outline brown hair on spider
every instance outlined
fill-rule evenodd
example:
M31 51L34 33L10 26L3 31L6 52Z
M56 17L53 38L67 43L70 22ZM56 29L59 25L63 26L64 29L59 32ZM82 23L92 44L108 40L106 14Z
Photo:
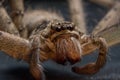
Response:
M67 61L71 63L72 64L73 64L77 62L81 59L81 46L79 40L79 35L77 34L80 34L74 31L75 29L75 25L73 23L65 21L55 21L57 20L53 21L50 23L51 29L49 30L51 30L49 34L50 34L48 38L49 38L52 43L54 44L55 52L54 51L55 55L55 60L56 62L61 64L65 64L66 61L67 63Z

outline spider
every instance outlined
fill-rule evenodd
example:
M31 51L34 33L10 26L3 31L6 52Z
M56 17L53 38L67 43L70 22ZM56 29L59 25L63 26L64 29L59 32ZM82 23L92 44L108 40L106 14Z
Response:
M72 67L72 71L78 74L85 74L89 75L97 73L105 64L106 62L106 56L108 52L108 47L109 47L116 44L120 42L120 30L120 25L119 27L120 21L120 14L119 16L120 8L120 3L114 3L112 8L96 27L90 35L86 35L87 29L86 31L82 5L82 1L80 0L68 0L69 5L73 22L65 21L63 17L53 12L48 12L43 10L39 11L32 11L24 12L23 0L9 0L11 8L11 16L8 15L5 9L2 4L3 4L4 0L1 0L0 3L0 50L4 52L10 56L17 59L21 59L25 61L29 64L30 71L33 76L36 80L44 80L45 74L44 76L43 68L41 65L41 63L50 59L61 65L65 65L66 62L68 62L72 65L80 61L81 61L81 57L92 53L94 50L99 49L99 54L97 59L95 63L90 63L82 67L76 66Z

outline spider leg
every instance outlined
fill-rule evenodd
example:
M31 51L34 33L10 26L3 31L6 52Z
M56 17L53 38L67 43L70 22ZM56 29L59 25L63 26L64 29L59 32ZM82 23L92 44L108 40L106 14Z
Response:
M73 72L80 74L93 74L97 73L100 69L101 68L103 67L106 61L106 57L108 49L107 46L105 39L100 37L101 38L91 38L91 43L96 46L99 50L99 54L96 62L94 63L90 63L82 67L74 67L72 68Z
M102 32L98 35L106 39L108 46L108 47L112 46L116 44L119 44L120 42L120 20L119 23L114 24L116 25L113 25L109 28L102 31L100 31Z
M120 3L116 3L115 5L107 14L98 24L92 32L92 34L97 36L97 35L101 33L101 31L102 31L107 28L111 27L111 26L116 24L116 22L117 24L120 19L120 14L119 16L120 10Z
M22 59L26 61L28 60L27 57L30 53L31 49L31 45L29 41L27 40L13 35L2 31L0 31L0 50L4 52L10 56L17 59Z
M11 34L13 34L19 36L19 33L11 19L5 9L2 5L2 2L0 0L0 30L3 31L7 32Z
M88 0L96 4L104 6L110 8L111 7L115 4L117 0L116 1L114 0Z
M34 37L32 40L31 38L32 48L30 62L30 71L35 79L38 80L45 80L45 76L43 72L42 66L39 64L41 64L40 61L40 42L39 37L35 36L37 37Z
M91 36L89 35L82 35L81 38L80 42L82 46L81 45L82 49L82 56L85 56L91 54L91 52L95 51L97 49L96 45L93 44L91 40Z
M78 31L83 33L87 33L86 25L85 20L85 15L83 14L85 14L83 10L84 9L83 6L82 0L68 0L70 10L72 21L77 25L76 30L78 30Z
M10 0L10 4L12 12L11 11L12 15L11 14L12 18L12 19L16 26L19 32L21 37L26 38L27 38L28 34L27 36L28 32L28 29L27 31L26 25L23 24L24 10L24 3L23 5L24 1L25 0Z

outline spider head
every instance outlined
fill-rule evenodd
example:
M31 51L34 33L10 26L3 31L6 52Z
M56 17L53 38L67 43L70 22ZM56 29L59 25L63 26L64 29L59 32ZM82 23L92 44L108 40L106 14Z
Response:
M81 46L79 40L79 34L76 30L75 32L75 26L74 24L70 22L60 21L55 21L51 23L50 26L50 31L48 30L45 31L49 31L49 34L47 36L54 45L55 50L54 54L55 52L55 61L61 64L63 64L68 61L69 62L72 64L73 64L80 60L81 58Z

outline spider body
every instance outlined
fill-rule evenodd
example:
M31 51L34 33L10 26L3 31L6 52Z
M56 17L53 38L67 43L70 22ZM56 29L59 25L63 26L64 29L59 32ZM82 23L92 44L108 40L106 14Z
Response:
M66 21L62 20L54 19L50 21L44 21L40 24L39 22L39 26L35 28L32 32L31 36L29 38L30 41L33 41L30 43L34 43L34 39L38 38L36 42L37 42L41 45L37 46L39 47L39 51L38 53L40 53L39 56L38 62L35 63L38 64L39 64L39 59L42 63L43 62L47 60L51 59L59 64L65 65L64 64L67 62L71 63L69 64L74 64L80 61L82 56L85 54L81 54L85 51L83 49L83 45L86 45L87 43L91 43L92 45L97 46L100 50L98 62L91 64L89 64L82 68L74 67L72 69L73 71L78 73L81 74L93 74L95 73L105 64L106 60L107 46L106 41L102 38L97 37L93 37L89 35L86 35L81 32L77 30L76 26L71 22ZM34 45L35 48L35 49L33 48L33 54L35 54L35 50L36 49L37 51L38 47L37 49ZM86 46L88 47L84 47L84 48L89 49L90 46ZM34 55L34 58L32 59L36 59ZM97 63L97 65L99 64L99 65L100 66L96 66ZM32 69L34 69L33 66ZM33 74L35 73L33 72L32 72ZM40 28L43 27L42 29ZM35 60L31 60L33 61ZM31 62L33 63L35 62Z
M67 61L71 64L74 64L81 61L82 60L82 56L89 54L93 51L97 49L99 50L98 58L97 58L96 62L92 63L90 63L82 67L76 66L72 66L72 71L79 74L85 74L89 75L97 73L105 64L106 60L106 56L108 52L108 48L111 44L108 46L106 41L105 38L100 37L100 36L104 37L104 33L100 35L100 33L98 37L97 34L99 31L99 29L97 33L90 35L87 35L82 32L86 31L83 27L84 24L80 25L81 24L75 24L78 23L80 17L74 15L73 16L73 22L65 21L61 16L56 13L52 12L47 12L42 10L40 11L29 11L24 13L23 4L23 0L19 0L20 2L19 1L20 4L14 0L10 0L12 7L12 12L14 12L12 19L15 24L15 27L11 19L5 11L4 8L0 6L0 18L1 16L0 21L1 23L3 21L2 25L0 29L0 50L5 52L12 57L17 59L21 59L25 61L29 64L31 73L36 80L44 80L45 75L44 77L43 69L40 63L51 59L52 60L59 64L65 65ZM102 27L102 31L100 28L100 31L107 32L106 36L110 34L109 30L111 29L116 31L111 35L114 36L114 34L115 34L119 32L120 28L118 27L113 27L111 28L107 30ZM75 7L71 5L70 4L72 11L73 9L72 14L75 9L75 11L76 15L80 12L75 5ZM118 39L113 39L107 42L114 41L114 45L120 41L119 35L116 35ZM71 0L71 1L76 3L76 5L80 5L75 2L80 0L73 1ZM10 20L12 24L11 24L7 22L6 21ZM111 19L110 17L110 20L106 21L107 25ZM3 27L4 26L8 27L7 28L7 30ZM120 6L120 3L115 6ZM116 13L120 12L116 10L115 13ZM114 19L115 15L111 18ZM3 17L7 15L7 18ZM100 27L101 29L101 26L97 27L99 28ZM101 23L103 26L105 25ZM16 4L13 4L11 3L15 3Z
M45 25L45 24L42 25L47 26L45 29L41 30L41 29L39 30L38 28L33 31L32 36L30 36L30 39L35 36L39 36L40 38L41 46L45 46L43 47L41 47L41 51L44 53L46 53L46 55L51 53L51 55L54 54L55 56L54 55L54 60L58 62L59 63L65 64L64 63L67 61L65 60L70 60L71 62L71 63L75 61L75 62L79 60L80 60L81 50L79 40L79 34L76 30L75 32L75 26L73 25L74 24L66 21L54 20L50 22ZM73 40L75 39L76 41ZM70 50L69 48L70 46ZM44 55L43 57L45 57ZM75 49L72 49L73 48Z

